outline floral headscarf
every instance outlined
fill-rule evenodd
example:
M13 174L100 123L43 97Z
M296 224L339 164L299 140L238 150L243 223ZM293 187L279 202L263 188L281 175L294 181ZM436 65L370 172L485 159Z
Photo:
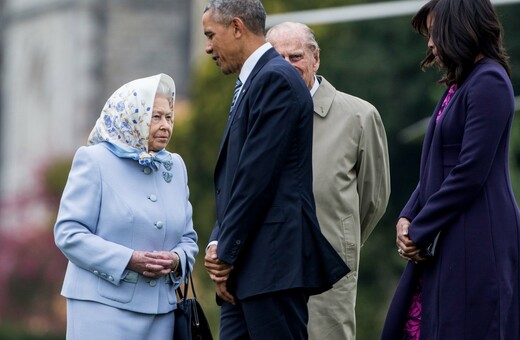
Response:
M105 142L110 150L119 157L137 160L141 164L157 170L157 162L164 162L170 159L169 153L163 149L157 153L148 151L148 143L150 124L155 97L160 81L165 82L172 91L173 100L175 100L175 85L173 79L164 73L152 76L134 80L120 87L107 101L88 139L88 144L92 145Z

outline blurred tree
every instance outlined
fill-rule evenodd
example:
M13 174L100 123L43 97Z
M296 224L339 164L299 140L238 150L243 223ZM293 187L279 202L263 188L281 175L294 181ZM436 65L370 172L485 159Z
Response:
M26 228L15 233L7 232L0 232L0 339L61 339L65 328L65 299L59 295L67 260L55 246L52 233L40 226L34 228Z

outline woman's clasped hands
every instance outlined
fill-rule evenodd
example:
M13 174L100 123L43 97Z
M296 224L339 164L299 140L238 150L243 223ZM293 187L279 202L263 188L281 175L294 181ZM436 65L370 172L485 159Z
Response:
M129 269L143 275L144 276L154 278L158 278L176 272L179 267L180 261L179 255L175 252L163 251L155 251L151 252L141 251L134 251L127 267Z
M410 221L405 218L400 218L396 225L396 240L397 250L400 257L408 261L412 261L417 264L417 263L426 260L420 254L420 250L411 239L408 234L408 230L410 225Z

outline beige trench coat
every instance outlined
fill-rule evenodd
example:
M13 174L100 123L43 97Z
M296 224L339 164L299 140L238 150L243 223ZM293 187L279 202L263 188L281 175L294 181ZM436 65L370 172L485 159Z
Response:
M355 308L360 251L361 245L365 242L377 223L385 212L390 193L390 178L387 142L384 128L380 117L375 107L369 103L356 97L337 91L325 78L318 76L320 85L313 97L315 111L313 137L313 187L316 203L318 218L322 232L352 270L348 275L334 285L334 288L320 295L310 297L309 305L309 339L346 340L355 338Z

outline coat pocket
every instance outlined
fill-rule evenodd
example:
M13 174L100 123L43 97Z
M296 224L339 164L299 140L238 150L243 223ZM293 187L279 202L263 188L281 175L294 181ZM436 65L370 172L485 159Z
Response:
M443 145L442 150L442 155L443 173L444 177L447 177L451 171L455 166L459 164L459 157L461 149L461 144L451 144L449 145Z
M105 298L122 303L126 303L130 302L133 298L137 284L138 278L138 274L132 271L127 271L124 278L121 280L119 285L115 285L101 278L98 279L98 287L97 287L99 295Z
M357 264L358 260L355 232L355 225L353 216L350 215L345 218L341 220L342 225L343 237L343 253L345 261L351 271L347 276L353 276L357 271Z

